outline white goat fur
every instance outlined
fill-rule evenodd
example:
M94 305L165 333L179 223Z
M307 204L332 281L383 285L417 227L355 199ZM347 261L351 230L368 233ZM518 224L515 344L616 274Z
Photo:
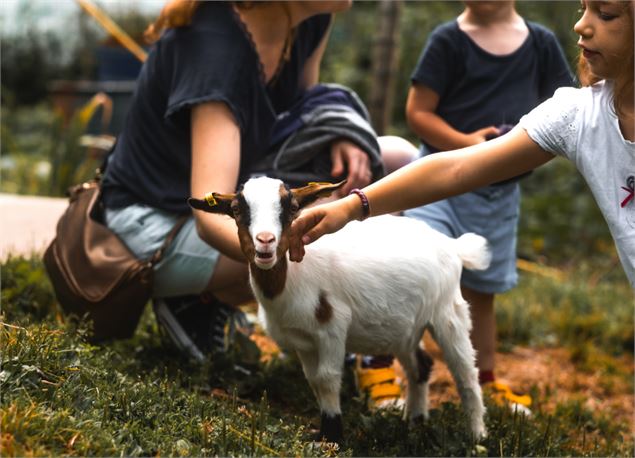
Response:
M366 354L395 354L407 374L408 388L404 417L428 416L427 398L428 394L427 379L419 384L416 352L428 328L443 351L444 358L456 382L464 406L469 416L472 434L482 438L486 433L483 418L485 411L475 365L475 353L469 338L471 323L469 306L460 293L461 267L483 269L489 265L490 257L485 238L474 234L466 234L457 239L450 238L419 221L403 217L383 216L370 218L363 222L351 222L346 227L307 246L304 260L299 263L287 263L287 275L283 290L276 297L266 297L254 275L250 275L251 286L260 305L259 314L268 333L283 348L297 352L307 379L316 396L322 412L329 416L340 415L340 389L345 353L350 352ZM251 223L248 229L256 251L275 252L280 239L287 236L280 221L282 182L268 178L258 178L246 182L242 193L250 209ZM323 302L330 304L333 313L327 321L317 319L316 309ZM256 238L263 233L274 236L276 242L264 244ZM259 261L250 260L252 270L258 268ZM261 268L268 269L279 260L274 260Z

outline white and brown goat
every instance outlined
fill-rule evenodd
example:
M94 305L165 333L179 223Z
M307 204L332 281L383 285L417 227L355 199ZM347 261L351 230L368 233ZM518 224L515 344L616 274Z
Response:
M208 194L205 199L188 199L191 207L208 212L227 214L235 219L242 249L249 263L250 281L266 330L282 348L296 351L307 379L317 398L322 415L320 436L337 443L342 439L340 388L346 352L369 354L394 354L404 368L408 383L404 418L428 417L428 383L431 361L422 348L422 335L427 328L442 350L470 420L471 431L477 438L485 435L484 408L475 362L475 353L469 338L471 326L469 307L460 292L461 268L485 269L491 260L485 239L475 234L466 234L457 239L447 237L422 222L404 217L384 216L370 218L363 222L352 222L336 233L325 236L307 247L302 263L290 263L287 258L289 227L300 209L321 197L326 197L342 184L314 184L292 190L279 180L261 177L249 180L237 194Z

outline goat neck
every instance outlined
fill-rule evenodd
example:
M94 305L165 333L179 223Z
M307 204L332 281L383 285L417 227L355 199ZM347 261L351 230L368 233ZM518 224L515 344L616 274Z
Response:
M288 263L287 262L286 256L282 256L276 264L271 269L265 270L260 268L252 262L249 263L249 268L252 278L254 286L258 288L267 299L273 299L283 292L286 284Z

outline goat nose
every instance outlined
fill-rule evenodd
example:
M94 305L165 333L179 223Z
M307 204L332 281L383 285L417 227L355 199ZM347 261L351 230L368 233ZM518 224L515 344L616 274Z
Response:
M272 233L268 232L262 232L256 235L256 240L261 243L265 244L269 244L274 242L276 239L274 235Z

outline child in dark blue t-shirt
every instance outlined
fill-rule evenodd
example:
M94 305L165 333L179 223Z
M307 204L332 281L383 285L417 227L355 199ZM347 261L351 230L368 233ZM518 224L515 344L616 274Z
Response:
M558 87L573 85L573 78L563 53L553 33L544 27L524 20L515 9L515 1L465 1L465 9L456 20L440 25L431 34L412 75L406 110L408 124L422 141L421 155L475 145L505 133L525 114L553 94ZM471 304L473 322L472 341L476 350L480 382L489 385L497 397L525 407L531 404L530 396L516 396L505 383L494 379L495 331L494 295L511 289L517 283L516 262L516 237L520 195L517 179L513 179L408 211L404 215L425 221L436 229L452 237L457 237L469 231L487 237L493 256L490 268L484 271L464 271L462 278L463 295ZM383 358L365 359L370 375L373 370L383 370L390 361Z

